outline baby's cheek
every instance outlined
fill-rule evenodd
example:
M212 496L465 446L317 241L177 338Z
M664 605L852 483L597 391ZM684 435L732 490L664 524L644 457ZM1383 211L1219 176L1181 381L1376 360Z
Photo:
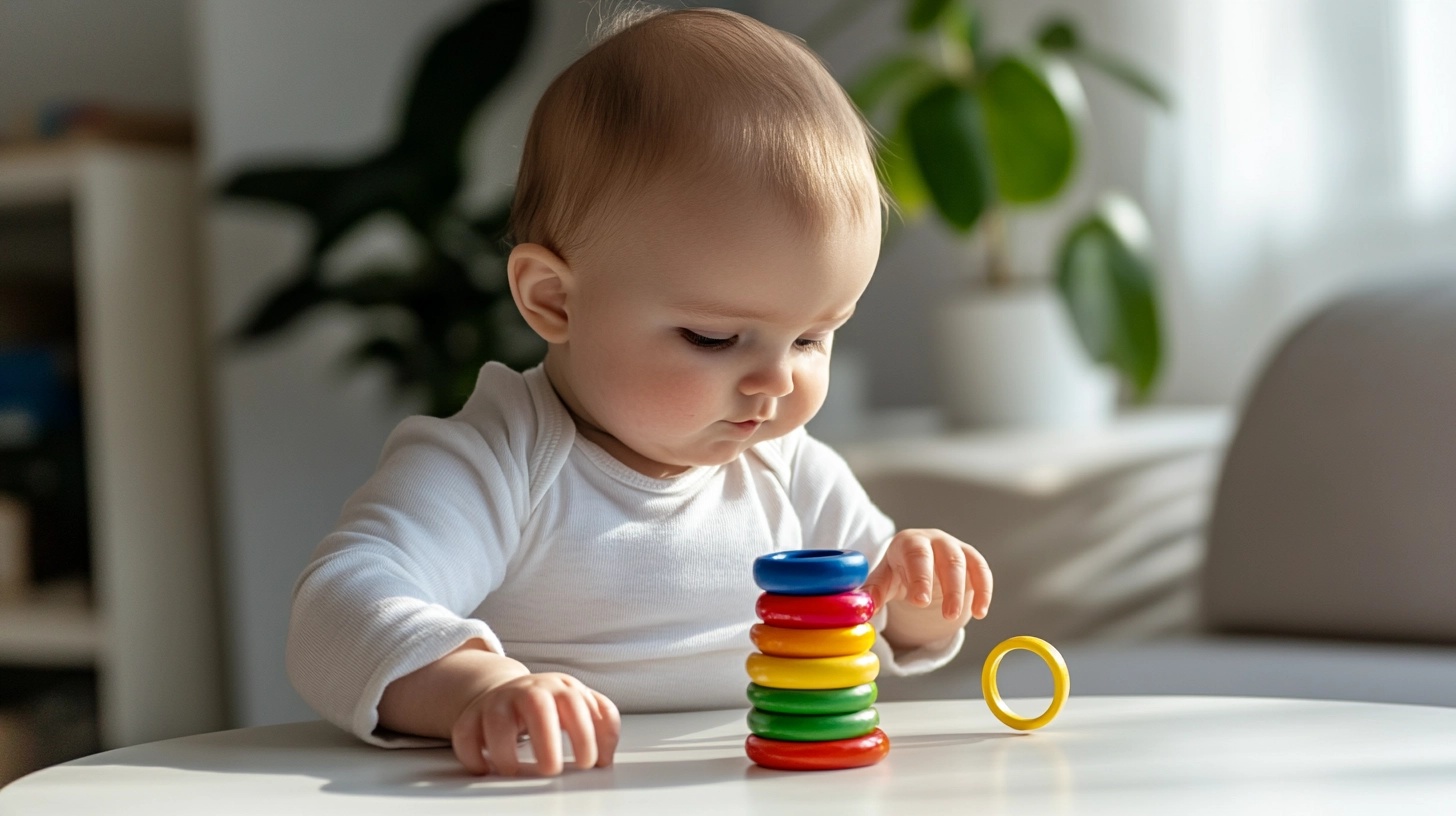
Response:
M694 426L704 421L712 411L712 401L699 370L689 368L674 368L659 365L639 372L634 401L634 412L644 418L650 417L653 424L673 427Z
M798 424L803 424L813 417L823 403L827 388L827 372L815 369L800 374L795 380L795 389L789 398L786 413L792 414L791 420Z

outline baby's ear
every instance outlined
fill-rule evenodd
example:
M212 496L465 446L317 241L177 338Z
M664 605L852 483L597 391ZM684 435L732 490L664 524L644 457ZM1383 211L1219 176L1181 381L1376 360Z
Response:
M566 298L571 269L559 255L540 244L526 243L513 248L507 262L507 273L512 294L519 311L530 327L548 343L563 343L567 340L568 317Z

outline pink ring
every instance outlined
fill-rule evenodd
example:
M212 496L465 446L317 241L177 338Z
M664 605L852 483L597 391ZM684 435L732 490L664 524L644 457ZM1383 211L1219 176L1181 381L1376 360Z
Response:
M797 629L840 628L851 627L869 621L875 611L872 597L861 589L832 595L799 596L764 593L759 597L756 607L757 615L763 622L772 626Z

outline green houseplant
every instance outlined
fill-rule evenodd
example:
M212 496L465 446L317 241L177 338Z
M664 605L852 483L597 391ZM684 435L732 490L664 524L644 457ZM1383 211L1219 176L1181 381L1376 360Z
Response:
M1057 18L1042 25L1033 42L1011 49L987 47L984 36L984 16L978 4L964 0L908 0L904 15L906 45L876 62L850 90L854 100L885 137L880 159L882 178L904 215L912 219L931 212L958 234L978 237L984 250L981 289L992 296L1027 287L1013 272L1005 225L1008 210L1053 202L1063 196L1085 149L1086 105L1076 69L1096 70L1151 103L1166 109L1169 99L1158 85L1124 60L1088 44L1073 21ZM1034 284L1052 284L1088 357L1115 370L1135 399L1146 398L1158 377L1162 353L1149 232L1140 210L1127 197L1110 193L1066 229L1053 271ZM996 338L972 332L949 341L955 347L941 352L959 360L979 354L970 342L998 342ZM1033 373L1007 370L1002 378L1008 388L1020 387ZM1046 389L1031 388L1040 401L1056 400ZM866 7L862 0L847 0L845 6Z
M288 207L305 215L313 227L310 245L289 277L263 298L234 335L244 345L275 335L323 307L355 310L366 328L349 357L350 363L386 365L399 392L422 399L430 414L453 414L469 395L481 364L496 359L520 369L535 363L544 352L516 313L506 281L501 241L509 211L508 198L479 213L464 211L457 198L465 178L463 143L473 116L518 66L532 26L532 0L496 0L476 7L443 30L427 47L416 68L393 133L385 147L352 160L286 162L244 170L224 183L220 196ZM365 259L330 269L331 254L357 230L367 229L382 215L404 225L413 248L407 261Z

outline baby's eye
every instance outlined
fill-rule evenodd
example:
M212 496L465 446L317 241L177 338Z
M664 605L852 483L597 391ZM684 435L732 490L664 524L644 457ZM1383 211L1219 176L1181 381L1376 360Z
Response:
M685 328L681 328L677 331L686 340L695 346L709 350L718 350L725 349L735 344L737 340L736 335L725 338L715 338L702 335Z
M824 350L826 343L824 339L799 338L795 342L796 348L805 351L820 351Z

